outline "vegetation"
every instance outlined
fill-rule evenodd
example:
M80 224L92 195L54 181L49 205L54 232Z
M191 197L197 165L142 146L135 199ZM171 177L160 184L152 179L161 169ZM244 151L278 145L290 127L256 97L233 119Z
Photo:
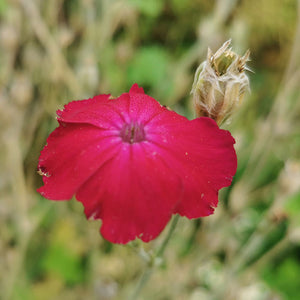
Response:
M271 299L295 300L299 298L300 258L300 70L300 2L295 0L254 0L250 1L220 0L146 0L50 0L0 0L0 258L0 290L5 299L21 300L58 299L125 299L133 292L146 265L138 254L143 250L150 253L159 246L168 231L168 227L159 238L148 244L133 243L129 246L112 245L104 240L98 232L99 222L87 222L82 211L82 205L75 200L56 203L43 198L35 191L42 183L36 169L39 153L45 144L47 136L56 126L55 111L71 100L88 98L97 94L108 93L117 96L126 91L135 82L143 86L147 93L172 109L190 118L193 114L190 92L194 74L200 62L205 60L208 46L214 51L231 37L234 51L241 55L251 49L251 61L247 64L254 72L249 72L251 91L245 98L240 110L223 127L231 131L237 142L238 170L232 186L222 191L219 206L213 216L192 221L181 218L164 254L165 260L154 271L139 299L188 299L192 300Z

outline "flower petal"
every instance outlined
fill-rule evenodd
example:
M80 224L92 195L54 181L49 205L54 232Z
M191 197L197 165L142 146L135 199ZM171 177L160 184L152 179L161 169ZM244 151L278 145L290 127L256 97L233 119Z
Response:
M161 105L153 98L143 93L141 93L138 87L134 85L131 89L129 93L122 94L119 98L115 99L115 109L122 115L126 123L133 122L137 122L141 124L144 124L148 122L154 117L167 110Z
M138 86L138 84L134 83L136 84L133 84L129 92L129 94L139 93L144 94L144 92L143 88Z
M83 185L77 193L76 198L83 203L87 217L91 217L95 219L102 218L101 234L108 240L114 243L126 243L138 237L147 242L157 236L163 229L171 217L174 208L183 191L180 177L174 174L166 165L164 160L148 149L147 142L132 144L123 144L120 148L116 157L108 162Z
M58 117L58 121L61 121L65 123L82 123L94 125L100 128L104 129L108 129L112 127L120 128L124 121L118 110L114 109L116 99L109 99L110 95L100 95L87 100L73 101L64 106L64 110L58 110L57 113Z
M121 142L121 138L117 136L113 131L104 131L94 126L87 124L68 124L61 123L59 127L52 132L47 140L47 144L42 151L39 160L38 169L44 173L43 180L45 185L37 190L46 198L54 200L63 200L70 199L83 182L86 180L104 163L115 155L115 145Z
M218 202L218 190L225 186L229 186L236 171L237 164L237 160L233 145L235 142L229 132L218 128L217 124L212 119L206 118L200 118L190 121L183 119L175 121L174 119L166 118L163 122L164 115L160 114L160 126L156 124L149 124L150 128L154 127L153 131L148 135L148 139L155 147L156 151L166 158L169 168L172 168L175 173L182 177L184 189L184 195L182 199L178 204L174 212L190 218L194 218L206 216L212 214ZM159 122L155 119L154 123Z

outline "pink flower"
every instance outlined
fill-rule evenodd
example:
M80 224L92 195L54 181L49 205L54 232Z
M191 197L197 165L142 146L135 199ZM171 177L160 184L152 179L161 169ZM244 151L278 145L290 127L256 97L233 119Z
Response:
M74 194L78 201L82 202L87 218L102 219L101 233L104 238L112 242L125 244L137 237L147 242L157 237L164 228L173 214L179 214L190 219L207 216L213 213L218 201L218 190L225 186L229 186L236 171L237 161L233 145L235 141L229 132L220 129L212 119L204 117L190 120L160 105L156 100L145 94L142 88L135 84L130 91L115 99L110 99L110 95L100 95L91 99L71 102L61 111L57 111L59 126L50 135L39 159L38 169L43 176L44 185L37 191L45 197L54 200L69 200Z

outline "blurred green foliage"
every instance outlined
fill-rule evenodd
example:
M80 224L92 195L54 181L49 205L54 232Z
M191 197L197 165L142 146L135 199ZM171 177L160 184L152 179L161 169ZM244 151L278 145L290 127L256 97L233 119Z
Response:
M230 130L235 138L239 164L233 185L220 193L220 204L213 216L199 220L187 220L182 218L166 252L166 261L156 271L139 299L242 299L298 299L300 292L300 192L300 90L300 57L299 1L293 0L214 1L202 0L148 0L54 1L0 0L0 194L0 289L4 299L125 299L132 292L145 266L139 255L141 246L150 254L167 232L151 243L143 245L133 243L129 246L110 245L98 234L100 222L86 222L81 205L74 200L69 202L51 202L40 197L35 190L43 183L36 173L37 160L48 135L56 126L55 111L71 100L87 98L100 93L111 93L114 97L126 91L136 82L144 87L146 92L161 102L189 118L193 117L190 93L194 73L199 63L205 59L208 46L214 51L226 40L232 37L233 49L241 55L249 48L251 52L250 73L251 90L239 111L225 127Z
M269 265L264 270L263 276L270 286L276 290L281 294L287 299L292 300L297 300L299 297L299 284L300 268L298 260L293 258L289 257L282 260L277 266L273 266Z

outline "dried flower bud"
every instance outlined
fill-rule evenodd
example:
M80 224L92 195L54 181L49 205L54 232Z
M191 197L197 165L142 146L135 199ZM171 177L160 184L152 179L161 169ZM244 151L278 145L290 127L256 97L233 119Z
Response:
M227 40L222 46L214 55L209 48L206 61L201 64L196 71L194 81L191 92L193 95L194 104L197 117L204 116L210 117L220 124L231 115L234 110L241 102L245 93L249 88L249 80L244 71L249 70L246 65L246 63L249 59L250 52L249 50L241 57L232 51L229 47L231 40Z

